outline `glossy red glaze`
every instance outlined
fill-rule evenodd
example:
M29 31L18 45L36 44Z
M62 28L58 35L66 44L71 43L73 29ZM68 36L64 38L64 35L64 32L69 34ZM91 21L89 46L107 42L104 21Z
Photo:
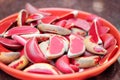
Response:
M11 39L5 38L0 37L0 44L1 44L7 48L14 50L19 49L23 48L22 47L17 41Z
M39 20L44 16L37 14L33 14L29 16L28 17L26 20L27 23Z
M11 15L11 16L7 17L0 21L0 34L3 34L7 29L10 28L11 25L16 21L16 18L17 18L17 14ZM15 15L16 15L16 16ZM4 27L4 28L3 28Z
M99 26L98 32L100 36L107 33L108 31L109 33L110 28L106 26L101 26L100 28Z
M30 26L17 26L19 27L15 27L13 28L8 30L5 34L5 36L10 36L15 34L19 35L22 34L26 34L39 33L39 30Z
M98 18L98 16L97 16L93 14L89 15L88 16L86 19L88 22L92 22L96 17Z
M11 51L7 49L0 44L0 53L3 52L11 52Z
M43 18L40 20L44 23L51 23L59 17L57 16L47 16Z
M26 20L28 16L28 14L26 10L21 10L18 14L17 20L17 24L20 26L25 25Z
M65 15L61 16L57 19L55 19L60 21L61 20L67 20L71 18L75 18L78 14L77 13L79 12L76 11L74 11L67 14L63 14Z
M90 29L90 24L85 20L77 18L71 18L67 21L66 26L71 25L73 25L70 27L75 26L76 27L84 30L87 31Z
M98 44L102 43L102 42L99 35L98 31L99 27L102 27L98 24L99 20L100 19L95 18L97 19L94 19L91 25L91 27L89 31L88 32L89 35L92 36L92 40L93 39L95 43L100 43Z
M114 56L118 49L118 46L114 46L116 45L112 46L108 49L108 53L100 60L99 64L102 65L106 63L111 59L112 59L113 55Z
M109 48L111 46L115 39L114 36L108 33L109 34L105 34L101 36L102 42L103 40L104 48Z
M49 62L45 59L45 57L42 52L37 43L37 39L35 38L31 38L31 39L26 42L28 43L26 43L24 48L25 54L29 60L30 61L33 63L45 62Z
M68 57L66 56L68 55L64 55L58 59L57 60L55 64L56 67L62 72L66 74L69 73L74 73L74 69L73 71L72 66L70 66L70 62Z
M64 27L66 24L66 20L62 20L56 23L54 24L56 25Z
M100 18L103 23L104 26L108 26L110 29L110 33L114 35L114 36L118 42L117 41L118 47L118 51L117 49L116 53L106 64L92 68L79 73L68 74L60 75L47 75L47 76L45 75L26 73L22 71L11 68L10 68L4 64L0 62L0 68L7 73L11 75L20 79L29 80L82 80L90 77L95 76L101 73L107 68L115 62L120 55L120 34L118 30L110 23L104 19L102 18ZM56 8L44 8L39 10L44 11L46 11L52 13L53 15L60 16L65 14L71 11L73 11L72 9ZM86 19L87 16L92 14L84 12L83 11L79 11L78 17L83 18L81 19ZM17 14L14 14L14 15L8 17L8 18L12 18L11 19L17 16ZM7 17L5 20L4 18L1 22L0 20L0 24L1 24L5 21L7 21Z

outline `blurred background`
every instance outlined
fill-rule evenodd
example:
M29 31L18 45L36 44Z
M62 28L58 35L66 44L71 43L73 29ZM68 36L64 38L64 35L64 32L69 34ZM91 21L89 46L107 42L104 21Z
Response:
M38 8L58 7L63 8L68 8L80 10L89 12L97 15L104 18L110 22L114 25L115 25L118 30L120 30L120 5L119 7L120 3L120 0L0 0L0 19L2 19L7 16L17 12L24 8L25 8L25 4L28 3L32 4L32 5L37 7ZM120 80L120 59L117 59L119 60L104 72L100 75L89 79L87 80ZM0 71L0 80L17 80L17 79L12 77L8 75L2 71Z
M65 8L70 8L80 10L86 11L97 15L102 17L106 19L116 26L120 31L120 5L119 7L120 3L120 0L109 0L111 1L107 0L6 0L8 1L4 0L0 0L0 19L1 19L9 15L19 11L20 10L24 8L26 3L30 3L38 8L56 7Z

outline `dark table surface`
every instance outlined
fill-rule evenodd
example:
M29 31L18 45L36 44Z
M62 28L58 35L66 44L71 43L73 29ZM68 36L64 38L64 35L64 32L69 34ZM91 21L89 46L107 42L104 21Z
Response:
M0 19L1 19L8 16L9 15L19 11L19 10L23 9L25 5L27 2L30 3L35 6L39 8L56 7L64 8L68 8L80 10L86 11L91 13L95 14L104 18L110 22L114 25L115 25L118 30L120 30L120 0L0 0ZM105 71L101 74L95 77L88 79L89 80L120 80L120 59L119 59ZM19 80L11 76L0 70L0 80Z

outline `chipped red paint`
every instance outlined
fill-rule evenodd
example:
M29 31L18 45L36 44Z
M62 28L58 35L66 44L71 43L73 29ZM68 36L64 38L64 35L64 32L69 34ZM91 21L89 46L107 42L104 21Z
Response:
M24 61L19 61L19 62L13 65L14 66L9 66L12 68L17 69L18 66L24 63L22 62Z

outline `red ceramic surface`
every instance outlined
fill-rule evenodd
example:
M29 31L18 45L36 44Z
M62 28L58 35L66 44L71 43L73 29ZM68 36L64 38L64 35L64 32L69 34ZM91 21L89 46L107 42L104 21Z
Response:
M104 25L109 27L110 29L110 33L113 34L116 39L117 39L118 43L117 43L119 48L118 49L118 50L114 56L114 57L111 58L111 60L103 65L96 67L90 69L82 72L72 74L56 75L48 75L36 74L26 73L19 70L17 70L10 68L6 65L0 62L0 68L4 71L10 75L11 75L17 78L27 80L81 80L91 77L95 76L101 73L112 64L116 61L120 54L120 36L119 32L112 24L105 20L101 18L102 21ZM41 11L45 11L50 12L54 15L59 15L59 16L67 13L73 10L69 9L57 8L43 8L45 9L40 9ZM89 14L90 16L90 13L82 12L84 11L79 11L79 13L78 17L83 18L81 19L85 19ZM0 24L7 20L12 19L18 16L16 15L18 14L14 14L0 21ZM3 28L4 30L4 27Z

